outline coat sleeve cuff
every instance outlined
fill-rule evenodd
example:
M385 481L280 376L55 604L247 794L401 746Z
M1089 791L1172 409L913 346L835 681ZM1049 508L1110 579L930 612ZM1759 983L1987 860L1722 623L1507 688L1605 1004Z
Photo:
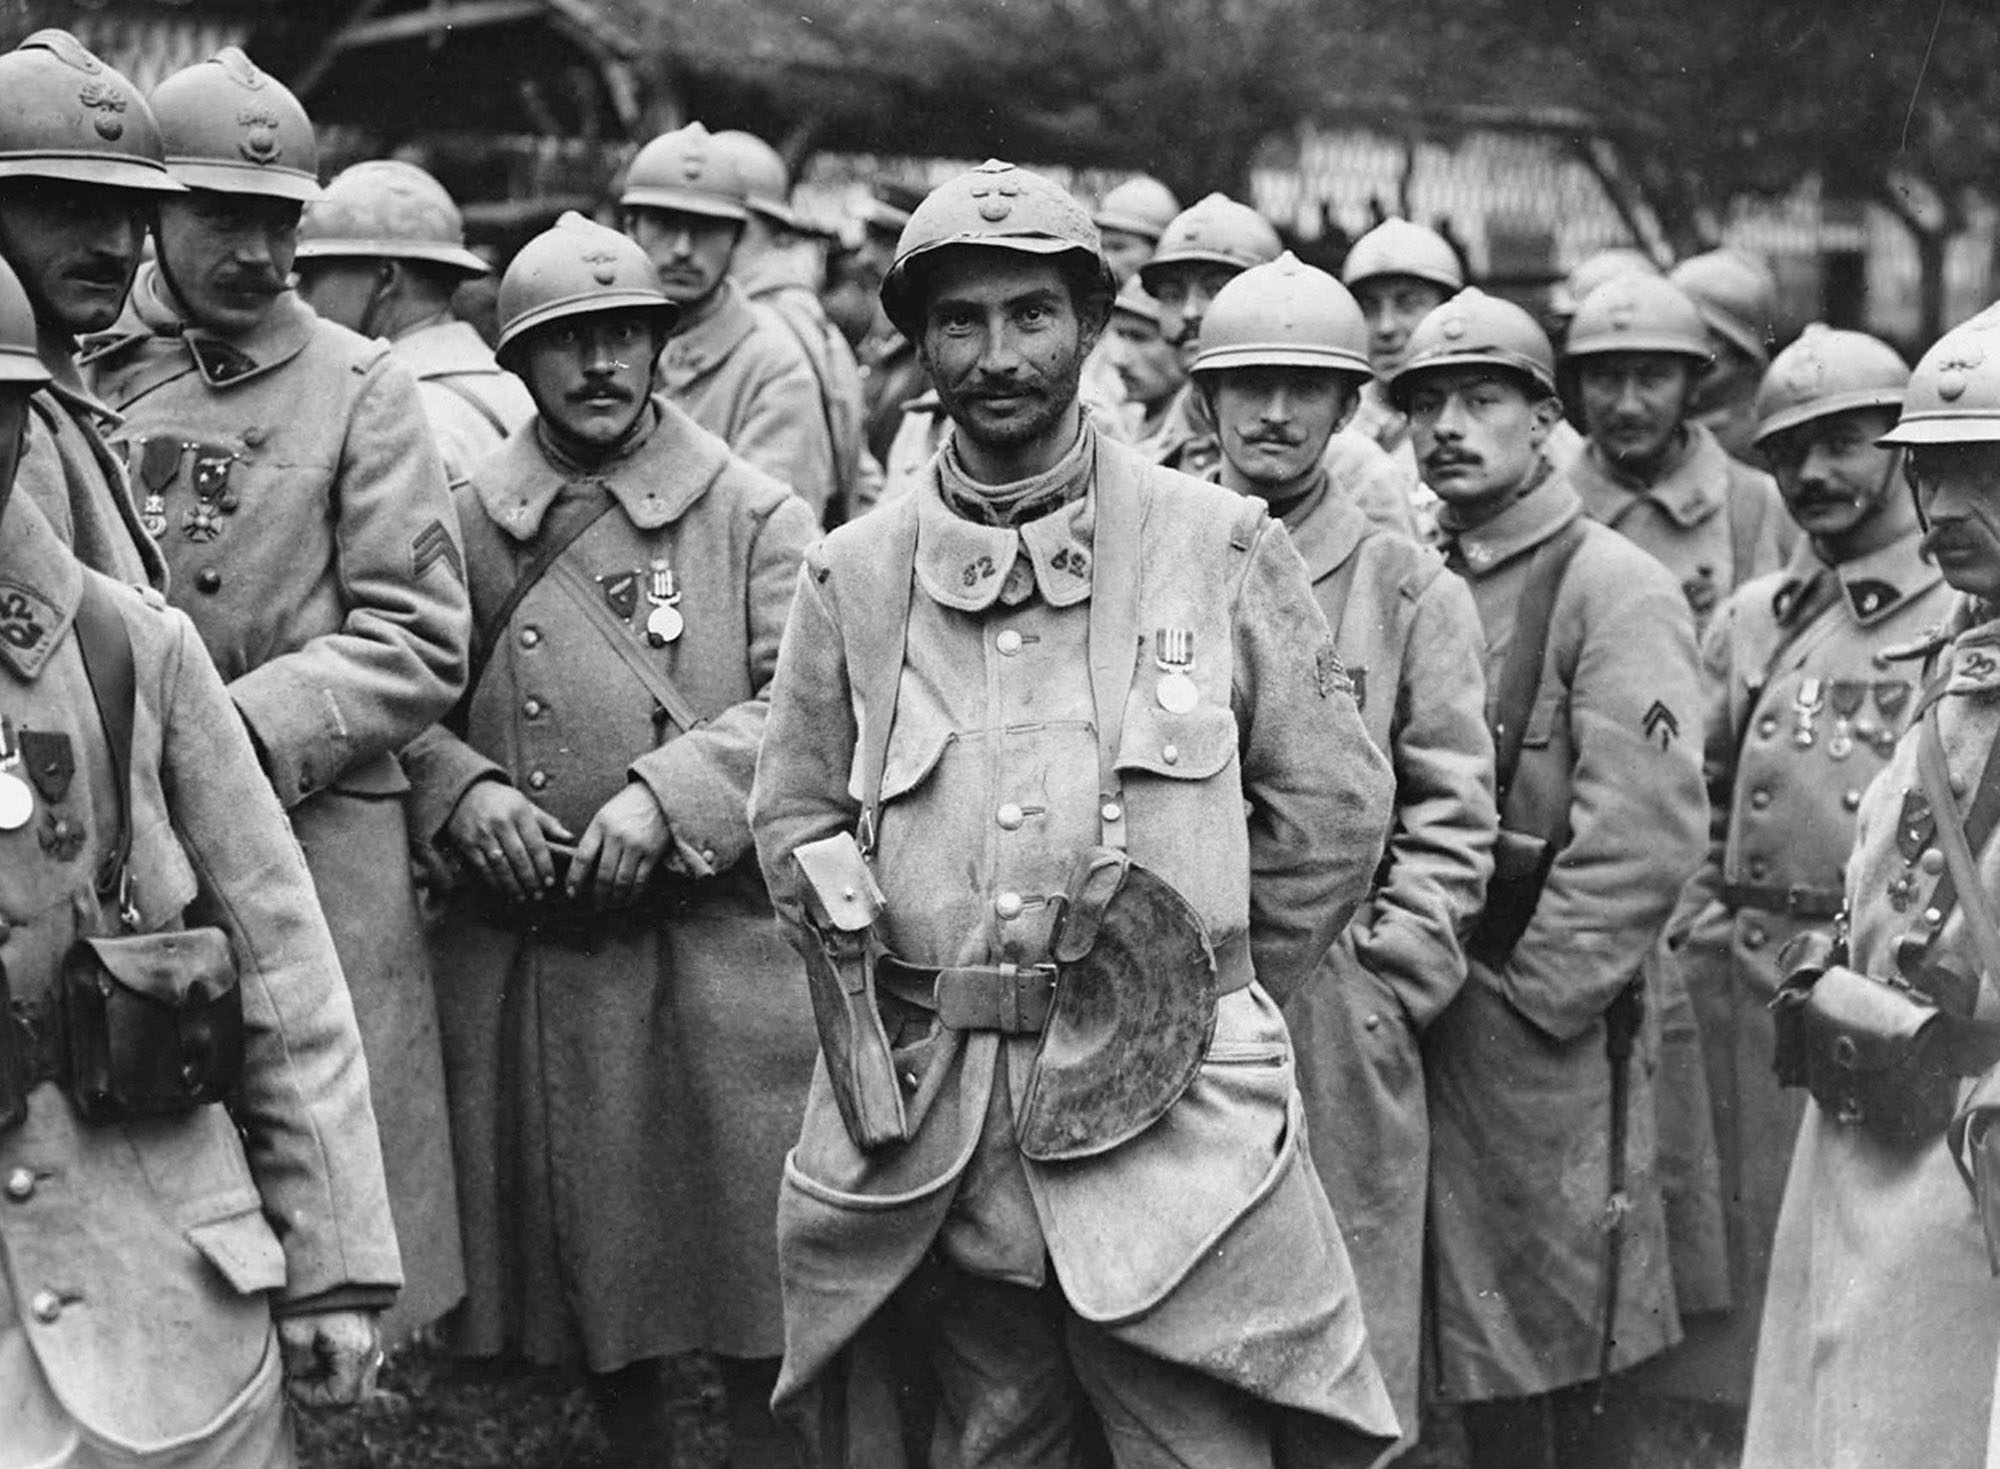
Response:
M302 686L274 665L266 665L235 680L228 689L252 737L280 804L289 809L334 780L346 767L351 757L345 727L330 695Z
M678 845L718 873L733 867L751 851L752 841L747 811L747 792L709 754L698 734L678 738L637 758L628 769L628 777L647 786L664 813Z
M271 1308L274 1316L282 1319L301 1315L340 1312L384 1312L393 1305L398 1295L397 1287L384 1285L350 1284L294 1299L274 1299Z

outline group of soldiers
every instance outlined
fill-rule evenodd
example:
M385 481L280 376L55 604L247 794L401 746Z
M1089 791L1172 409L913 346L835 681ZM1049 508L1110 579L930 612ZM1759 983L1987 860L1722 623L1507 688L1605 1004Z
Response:
M504 265L490 346L452 301L490 271L437 180L407 162L362 162L321 185L313 126L293 94L233 47L140 93L65 32L38 32L0 62L0 1469L291 1464L287 1405L363 1401L389 1346L431 1333L455 1352L579 1368L617 1464L670 1464L690 1398L728 1423L742 1464L779 1451L813 1466L1321 1466L1385 1462L1450 1407L1479 1469L1627 1463L1658 1402L1699 1402L1750 1468L1986 1463L2000 1329L1994 998L2000 579L2000 318L1965 322L1911 369L1885 342L1815 326L1776 354L1769 276L1743 256L1595 261L1569 283L1555 327L1474 286L1443 235L1393 219L1356 241L1338 277L1299 261L1251 207L1131 179L1096 203L1001 161L875 207L863 248L829 276L768 145L689 123L637 151L605 224L568 213Z

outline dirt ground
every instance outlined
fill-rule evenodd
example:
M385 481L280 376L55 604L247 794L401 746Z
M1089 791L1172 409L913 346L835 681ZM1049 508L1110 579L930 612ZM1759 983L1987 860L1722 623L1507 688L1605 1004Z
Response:
M415 1348L399 1353L383 1371L383 1397L363 1410L304 1418L299 1441L304 1469L595 1469L603 1463L604 1442L598 1434L588 1393L577 1376L556 1372L461 1363L429 1349ZM1629 1469L1735 1469L1736 1450L1705 1415L1666 1407L1650 1410ZM660 1469L732 1469L724 1433L718 1430L709 1386L690 1381L677 1407ZM1398 1469L1462 1469L1465 1449L1452 1414L1436 1412L1428 1417L1423 1441ZM777 1461L762 1450L750 1458L738 1457L733 1469L777 1469Z

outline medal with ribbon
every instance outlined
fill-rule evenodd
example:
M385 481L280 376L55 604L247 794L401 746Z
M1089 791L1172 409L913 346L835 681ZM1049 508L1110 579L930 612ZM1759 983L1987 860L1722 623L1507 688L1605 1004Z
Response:
M1184 628L1158 628L1155 635L1155 662L1162 675L1156 687L1156 699L1161 708L1171 713L1184 714L1193 710L1199 702L1199 690L1189 673L1193 665L1192 630Z
M15 831L26 825L34 814L35 804L33 790L22 774L23 764L19 741L13 720L0 715L0 831Z
M657 559L652 562L646 581L646 595L651 608L646 620L646 637L652 646L663 647L677 640L684 630L685 622L678 605L682 599L672 569L664 559Z
M1792 740L1795 747L1802 749L1811 748L1816 742L1815 722L1825 703L1825 685L1818 676L1809 676L1802 679L1794 696L1793 707L1794 726Z
M1854 716L1860 712L1868 697L1868 684L1861 682L1835 681L1830 685L1827 696L1835 715L1834 727L1827 745L1827 754L1833 760L1845 760L1851 755L1855 746L1855 729Z

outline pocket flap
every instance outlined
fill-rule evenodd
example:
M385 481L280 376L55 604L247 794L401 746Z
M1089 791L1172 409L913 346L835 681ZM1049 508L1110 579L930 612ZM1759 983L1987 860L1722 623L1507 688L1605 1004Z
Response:
M185 1233L190 1241L239 1294L245 1295L282 1288L286 1279L286 1264L283 1248L262 1213L255 1209L189 1226Z
M236 986L236 973L228 936L220 928L204 927L143 934L81 938L107 973L127 989L175 1008L212 1002Z
M885 761L881 796L885 802L904 796L923 782L937 765L955 735L948 727L931 730L910 730L900 723L895 727ZM857 745L850 777L850 794L857 800L861 798L860 773L861 747Z
M342 794L366 797L393 797L406 795L412 788L406 774L394 752L385 752L343 772L329 783L329 788Z
M792 854L806 882L806 899L814 923L846 932L860 932L876 921L886 902L853 835L845 831L797 847Z
M1128 710L1115 765L1121 770L1138 770L1173 779L1201 780L1210 778L1223 769L1238 747L1237 720L1228 708L1210 705L1200 706L1185 713L1174 713L1135 698Z
M1842 965L1828 968L1812 986L1804 1007L1809 1030L1815 1037L1815 1048L1824 1048L1835 1066L1848 1071L1878 1071L1898 1064L1909 1057L1919 1037L1941 1018L1941 1011L1897 986L1870 978Z

